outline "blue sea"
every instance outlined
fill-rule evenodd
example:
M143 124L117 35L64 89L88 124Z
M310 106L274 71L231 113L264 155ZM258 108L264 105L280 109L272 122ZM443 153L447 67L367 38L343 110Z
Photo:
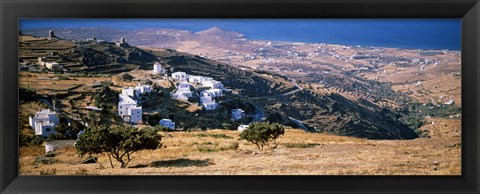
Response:
M350 45L373 46L418 49L438 49L461 50L461 19L451 18L453 19L20 19L20 30L38 28L64 28L87 27L107 27L130 30L155 27L189 30L195 32L218 26L224 29L239 32L251 39L317 43L324 43Z

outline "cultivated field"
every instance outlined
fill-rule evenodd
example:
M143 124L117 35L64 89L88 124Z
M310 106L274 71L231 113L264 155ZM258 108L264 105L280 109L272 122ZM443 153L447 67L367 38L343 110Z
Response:
M260 152L253 144L239 140L239 131L217 130L190 132L161 132L163 145L162 149L140 151L134 154L134 158L126 169L110 168L107 155L98 156L99 161L105 168L98 164L81 164L86 157L81 158L77 156L75 148L68 146L55 151L56 156L50 158L52 164L35 164L37 157L45 155L45 149L41 147L21 147L19 159L20 165L19 171L21 175L55 174L60 175L205 175L461 175L461 146L460 121L452 119L434 119L432 123L426 126L430 131L432 138L422 138L411 140L370 140L316 133L307 133L301 130L293 129L287 129L285 135L280 137L277 141L278 145L275 149L269 148Z

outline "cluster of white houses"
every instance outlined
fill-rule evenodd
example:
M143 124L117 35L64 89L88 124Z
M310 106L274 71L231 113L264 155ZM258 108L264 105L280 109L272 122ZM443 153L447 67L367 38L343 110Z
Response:
M51 134L55 134L55 128L59 123L59 119L57 116L55 111L51 111L50 109L44 109L39 111L33 116L29 116L29 124L34 130L36 135L40 136L47 137Z
M185 100L194 95L190 89L193 84L209 88L209 89L201 91L199 95L200 99L200 104L207 110L214 110L218 107L218 103L213 98L219 97L223 95L224 86L221 82L214 79L210 77L189 75L184 72L176 72L171 75L174 80L180 81L177 88L176 92L171 94L171 97L177 99L181 99Z
M200 102L206 110L213 110L217 108L219 104L213 99L223 95L224 88L222 83L210 77L198 76L189 75L183 72L176 72L172 74L172 78L180 82L178 85L176 92L171 94L171 97L177 99L187 99L193 95L191 88L194 84L198 86L209 88L199 92ZM138 100L141 96L152 92L152 86L148 85L140 85L133 87L123 88L121 94L119 94L118 110L118 114L123 120L125 122L137 124L142 121L142 106L139 106ZM55 134L55 128L59 123L59 119L55 111L51 111L50 109L39 110L34 116L29 117L29 124L35 131L35 135L47 137L51 134ZM245 117L245 111L241 109L234 109L230 111L232 115L231 119L234 121ZM175 129L175 123L170 119L161 119L159 124L169 129ZM46 62L44 57L39 57L39 64L51 69L56 66L55 63ZM154 73L165 73L165 69L158 63L154 63Z
M118 115L122 118L124 122L136 123L140 123L142 120L142 107L138 105L138 101L136 99L140 97L140 96L144 94L149 93L152 91L152 87L149 85L138 85L140 86L126 88L122 89L122 93L120 95L119 93L118 111Z

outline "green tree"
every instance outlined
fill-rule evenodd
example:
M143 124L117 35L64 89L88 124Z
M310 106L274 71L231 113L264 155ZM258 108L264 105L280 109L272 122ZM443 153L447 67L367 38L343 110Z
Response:
M241 140L245 140L254 144L258 147L259 150L263 150L263 146L268 146L270 141L272 141L275 145L276 147L276 140L279 136L284 134L285 130L283 125L277 123L263 122L257 122L250 124L249 127L240 134L240 138Z
M80 156L87 154L91 155L94 154L105 153L108 155L111 167L114 168L112 158L119 162L121 164L121 168L125 168L132 159L132 154L140 150L147 149L155 149L161 147L161 136L156 133L158 132L151 128L145 128L140 130L131 126L113 126L109 127L104 125L97 125L99 126L94 126L88 129L80 136L75 145L77 151Z

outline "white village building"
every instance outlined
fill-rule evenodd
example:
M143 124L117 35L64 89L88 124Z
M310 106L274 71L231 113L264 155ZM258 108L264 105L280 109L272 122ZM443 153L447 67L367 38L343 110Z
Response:
M159 74L164 73L165 71L165 69L163 69L161 64L157 62L154 64L153 65L153 72Z
M163 119L159 121L159 123L160 125L169 129L173 129L171 130L175 129L175 122L171 121L173 120L167 119Z
M125 95L133 97L139 97L144 94L149 93L152 91L152 87L149 85L139 85L135 87L136 88L130 87L122 89L122 94Z
M171 94L171 97L177 99L182 99L186 100L193 95L191 90L190 89L190 84L186 82L182 82L177 86L177 90L176 92Z
M212 98L219 97L223 95L223 91L220 89L210 89L202 91L200 93L201 98L202 97L208 97Z
M184 81L188 79L188 75L184 72L176 72L172 74L172 78L176 80Z
M210 81L205 81L201 84L207 87L209 87L213 89L223 89L223 84L221 82L214 80Z
M54 70L58 70L60 69L60 65L58 63L54 62L43 62L44 66L48 68L49 69Z
M188 79L188 82L192 83L201 84L203 80L205 77L201 76L196 76L190 75Z
M118 115L126 122L134 123L138 123L142 121L142 107L138 105L138 101L133 99L133 97L137 97L143 94L151 92L151 86L147 85L141 85L134 88L131 87L122 89L122 93L120 95L119 93L118 111Z
M189 75L188 80L191 83L201 84L204 85L204 83L211 81L215 81L214 79L210 77L198 76Z
M248 129L249 125L242 125L238 126L237 130L240 131L244 131L242 130Z
M46 57L38 57L38 65L41 66L45 67L52 70L59 70L61 65L56 62L48 62Z
M218 107L218 103L217 103L214 101L209 101L211 102L206 102L202 103L203 107L207 110L214 110Z
M131 96L135 96L135 89L132 87L127 87L129 88L124 88L122 89L122 93L121 93L122 95Z
M144 94L150 93L152 90L152 86L148 85L139 85L135 87L135 91L136 97L138 97Z
M45 57L38 57L38 63L36 63L40 66L44 66L44 62L48 61L47 60L47 58Z
M245 111L242 109L233 109L231 110L232 116L232 120L238 120L245 117Z
M218 103L213 100L212 98L208 97L202 97L201 96L200 101L203 107L207 110L214 110L218 107Z
M54 111L50 111L49 109L45 109L38 111L34 116L29 117L29 124L35 131L35 135L39 135L44 137L48 137L51 134L55 134L55 126L59 124L59 119Z

